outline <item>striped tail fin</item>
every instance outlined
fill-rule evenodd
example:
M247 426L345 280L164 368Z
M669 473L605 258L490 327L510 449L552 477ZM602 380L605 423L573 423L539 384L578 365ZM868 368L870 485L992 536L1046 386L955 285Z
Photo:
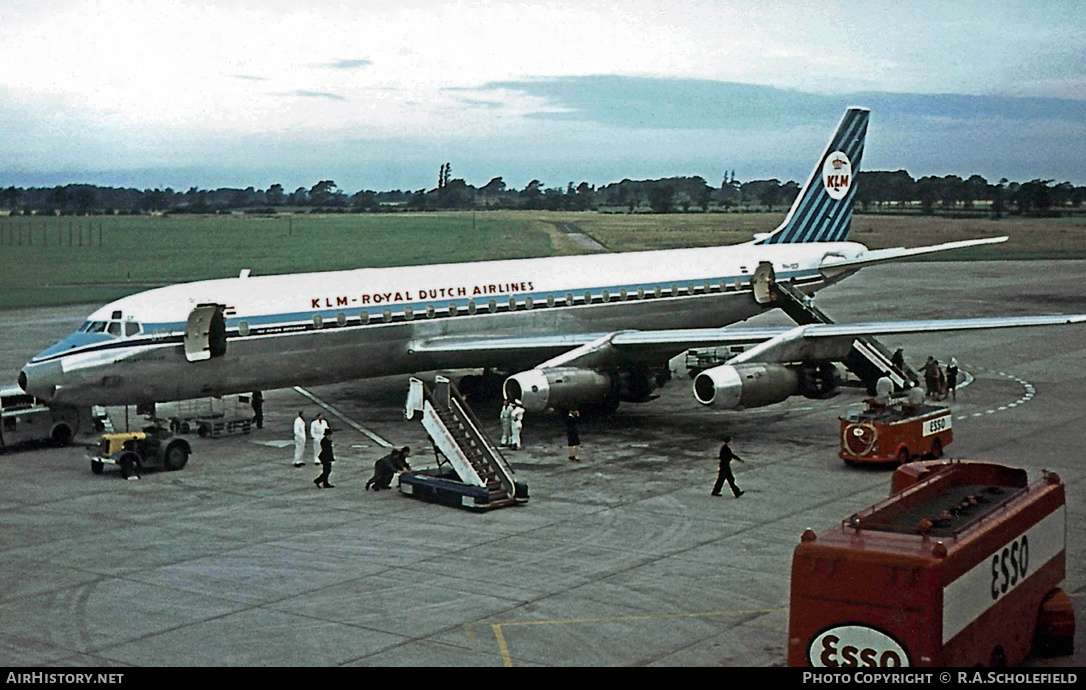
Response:
M792 206L782 224L767 236L754 243L767 244L846 241L849 235L855 195L855 177L859 172L870 111L863 108L848 108L826 149Z

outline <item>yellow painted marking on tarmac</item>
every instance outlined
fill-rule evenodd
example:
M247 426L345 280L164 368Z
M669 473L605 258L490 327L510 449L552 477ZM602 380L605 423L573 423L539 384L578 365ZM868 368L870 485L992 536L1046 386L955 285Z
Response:
M528 621L520 621L491 624L503 662L504 667L512 667L513 663L503 631L504 627L565 624L613 622L656 620L684 618L712 617L730 615L761 614L788 611L787 607L780 608L745 610L698 612L669 614L653 614L607 617L567 619Z

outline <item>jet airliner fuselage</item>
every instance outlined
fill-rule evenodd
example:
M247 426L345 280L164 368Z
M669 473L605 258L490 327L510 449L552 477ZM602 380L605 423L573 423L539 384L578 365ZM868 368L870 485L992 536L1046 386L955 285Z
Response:
M771 263L777 280L789 280L809 294L831 282L817 270L828 263L862 258L867 248L854 242L736 246L342 271L213 280L162 287L118 300L92 313L78 332L35 357L23 371L27 391L61 404L128 404L166 401L296 385L306 385L443 368L529 367L571 346L560 341L534 348L427 353L427 342L465 337L519 338L567 333L602 334L614 331L717 327L743 320L767 308L754 299L752 278L760 263ZM198 361L185 359L186 320L197 305L218 305L224 318L226 348L221 355Z

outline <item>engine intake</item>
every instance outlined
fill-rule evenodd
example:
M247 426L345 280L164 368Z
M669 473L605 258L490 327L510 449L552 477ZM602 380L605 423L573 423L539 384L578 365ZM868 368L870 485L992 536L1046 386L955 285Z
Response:
M583 405L604 402L615 397L614 385L610 375L590 369L563 367L530 370L518 373L506 379L503 389L505 396L511 400L519 399L527 411L540 412L550 408L575 408Z
M723 365L703 371L694 379L693 388L695 398L704 405L730 409L740 409L758 407L780 402L800 392L800 376L796 370L785 365L751 363L753 364Z

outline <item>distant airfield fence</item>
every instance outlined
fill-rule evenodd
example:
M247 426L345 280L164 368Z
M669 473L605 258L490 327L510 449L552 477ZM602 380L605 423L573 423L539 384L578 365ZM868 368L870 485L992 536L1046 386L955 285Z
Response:
M68 219L61 219L52 224L48 218L24 217L8 217L5 223L0 226L0 244L8 246L22 246L24 242L28 246L35 246L35 236L42 247L51 246L103 246L104 236L102 219L88 221Z

